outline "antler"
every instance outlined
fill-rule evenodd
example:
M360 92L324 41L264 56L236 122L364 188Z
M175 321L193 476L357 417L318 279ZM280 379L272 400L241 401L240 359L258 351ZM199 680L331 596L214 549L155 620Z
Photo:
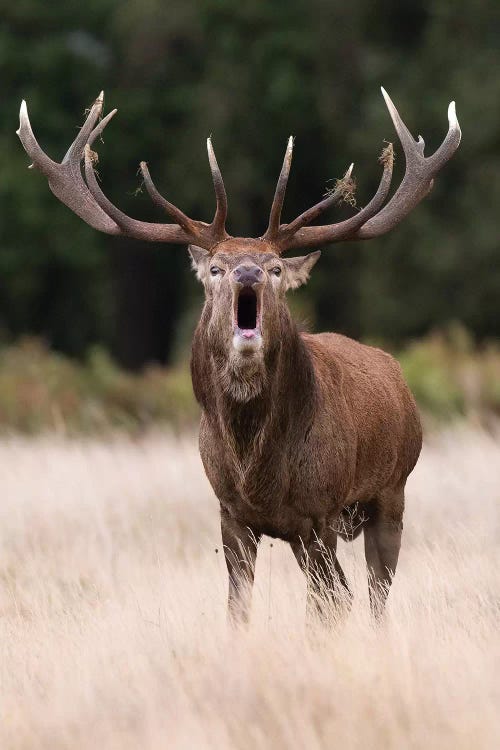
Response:
M288 225L280 225L279 221L291 162L293 139L289 140L283 166L274 199L268 228L263 238L272 241L280 254L297 247L312 247L322 244L349 240L368 239L384 234L394 228L431 190L435 176L457 150L461 139L461 132L455 110L455 103L451 102L448 109L449 130L441 146L430 157L424 157L425 142L421 136L415 142L386 91L382 88L382 92L404 152L406 161L405 175L398 189L389 202L382 208L390 188L394 156L391 143L384 149L379 159L384 169L377 192L370 202L354 216L339 223L315 227L306 226L328 208L343 199L353 185L351 178L352 164L342 180L338 181L336 187L326 198L304 213Z
M218 244L230 238L225 228L227 213L227 196L210 138L206 142L217 204L215 214L210 224L191 219L159 193L152 180L146 163L142 161L140 166L146 188L154 203L172 217L176 223L162 224L139 221L128 216L110 202L100 188L93 169L98 157L90 148L114 115L115 109L101 120L104 99L102 91L61 163L53 162L41 149L32 132L25 101L21 104L19 136L33 163L47 178L51 190L61 201L94 228L109 234L126 236L148 241L171 243L194 243L213 252ZM270 214L268 229L261 239L279 254L296 247L313 247L321 244L380 236L395 227L430 191L434 177L455 152L460 142L461 134L453 101L448 108L449 130L443 142L433 155L424 158L424 141L421 136L415 142L387 93L381 90L405 154L406 170L401 184L389 202L383 207L390 188L394 158L392 144L383 149L380 159L383 171L377 192L368 204L354 216L339 223L321 226L307 226L327 209L353 193L352 165L325 198L289 224L280 224L281 215L292 158L293 138L289 139ZM85 180L80 167L83 159Z
M56 197L92 227L108 234L125 236L148 241L185 244L192 242L206 249L229 237L225 229L227 213L227 200L223 182L210 139L206 142L217 202L217 207L213 221L209 224L191 219L159 194L151 179L146 163L142 161L141 168L145 185L154 202L176 220L176 224L162 224L139 221L126 215L109 201L99 187L94 170L97 156L90 147L116 113L116 109L101 119L104 97L102 92L91 107L88 117L61 163L53 162L39 146L32 130L25 101L21 103L19 129L17 133L26 151L37 168L47 177L49 186ZM82 175L81 164L83 158L85 163L85 181Z

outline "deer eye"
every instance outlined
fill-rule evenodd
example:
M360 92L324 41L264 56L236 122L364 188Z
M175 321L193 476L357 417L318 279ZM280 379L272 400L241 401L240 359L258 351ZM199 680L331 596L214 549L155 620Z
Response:
M222 269L217 266L211 266L210 268L210 272L212 276L217 276L221 274L222 274Z
M274 267L271 272L276 276L279 277L281 274L282 273L282 269L281 268L277 266L278 267Z

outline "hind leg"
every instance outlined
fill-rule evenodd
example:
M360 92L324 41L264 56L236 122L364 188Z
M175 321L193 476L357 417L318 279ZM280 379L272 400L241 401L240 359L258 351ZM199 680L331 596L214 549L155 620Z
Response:
M393 578L395 574L400 550L403 524L404 498L404 488L397 490L385 491L376 498L370 518L364 527L365 554L368 572L368 580L371 610L374 616L379 620L384 610L386 601Z
M290 543L294 554L307 579L307 615L315 614L324 618L327 612L326 602L333 603L339 614L345 609L346 604L350 605L352 595L348 585L346 577L339 563L336 555L337 541L337 534L334 530L329 528L324 533L306 546L301 542Z

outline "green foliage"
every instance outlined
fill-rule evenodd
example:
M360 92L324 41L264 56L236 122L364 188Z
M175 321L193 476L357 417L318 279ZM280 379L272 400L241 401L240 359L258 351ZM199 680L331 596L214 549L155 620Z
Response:
M0 430L33 433L49 429L62 430L69 433L80 432L102 432L110 429L141 430L156 423L166 422L178 428L194 424L198 413L192 394L190 378L186 370L165 370L158 367L149 367L141 376L128 374L116 366L104 350L97 348L92 350L87 362L79 364L49 350L38 341L27 338L16 346L9 347L0 352Z
M500 414L500 346L491 342L478 349L474 348L471 341L462 327L454 325L444 333L435 333L423 340L414 342L397 354L406 379L422 411L435 419L448 419L460 416L482 420L492 414Z
M401 353L399 358L406 379L417 401L423 410L435 416L442 418L450 417L459 414L463 415L465 408L465 400L463 391L454 380L450 378L450 353L441 338L433 338L429 340L413 344L406 350Z

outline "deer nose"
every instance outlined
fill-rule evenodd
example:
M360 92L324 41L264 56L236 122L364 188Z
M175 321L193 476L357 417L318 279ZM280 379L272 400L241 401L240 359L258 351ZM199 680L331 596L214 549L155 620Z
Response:
M241 264L233 270L233 280L244 286L249 286L251 287L255 284L262 282L264 275L263 270L258 266L254 264Z

